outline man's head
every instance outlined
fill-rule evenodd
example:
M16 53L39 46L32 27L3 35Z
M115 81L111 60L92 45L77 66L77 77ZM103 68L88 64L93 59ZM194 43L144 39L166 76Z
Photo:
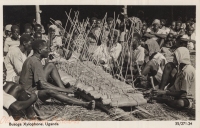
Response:
M111 17L110 16L107 20L107 24L110 25L114 24L113 23L113 18Z
M52 25L49 27L48 33L51 35L52 38L55 37L55 34L57 27L58 26Z
M46 42L43 40L34 40L34 42L32 44L32 48L34 52L35 53L40 54L40 57L43 58L47 58L49 53L49 52Z
M35 24L34 27L34 31L37 32L42 32L42 28L40 24Z
M167 41L173 41L174 37L175 36L171 33L169 33L167 37Z
M160 20L156 19L155 19L152 24L153 25L153 29L154 31L158 31L158 30L160 26Z
M9 24L5 26L5 34L7 37L11 37L12 33L11 35L11 29L12 25L10 24Z
M16 25L12 25L11 30L12 35L12 39L17 40L19 37L20 30L18 26Z
M177 21L176 24L176 30L180 30L182 25L182 21Z
M171 28L174 30L176 27L176 21L172 21Z
M133 36L131 44L129 44L133 51L134 50L140 45L140 43L141 38L140 34L136 33L134 33Z
M191 21L189 19L186 23L186 26L190 26Z
M99 27L101 26L101 19L97 19L97 23L96 26Z
M161 28L166 25L166 21L163 19L161 19L161 23L160 28Z
M118 42L119 36L119 31L117 30L112 30L109 36L109 38L111 41L112 39L114 44ZM113 35L112 36L112 34L113 34Z
M147 30L147 26L145 25L143 25L142 28L141 32L144 34Z
M143 26L147 26L147 22L145 21L143 21Z
M34 39L37 40L42 40L42 33L40 32L36 32L34 35Z
M24 47L24 49L28 51L32 50L32 46L33 38L28 34L23 34L20 38L20 45Z
M25 32L23 33L30 35L32 35L32 29L29 27L25 27Z
M195 29L193 27L189 27L188 30L188 32L187 32L190 37L193 33Z
M91 20L91 25L92 25L96 26L97 18L96 17L92 17Z

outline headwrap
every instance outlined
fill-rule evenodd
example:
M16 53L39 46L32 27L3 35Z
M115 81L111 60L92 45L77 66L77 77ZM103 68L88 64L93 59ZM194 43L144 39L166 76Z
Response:
M150 39L145 42L145 43L148 47L149 52L149 56L150 56L154 53L159 52L161 51L160 47L156 41L152 39Z
M160 20L159 19L155 19L152 24L153 26L153 24L157 24L160 25Z
M57 27L56 25L50 25L49 28L50 30L50 28L56 31Z
M188 64L187 65L191 64L190 57L190 55L189 50L185 47L179 47L179 49L178 47L174 53L178 62L178 66L180 63Z

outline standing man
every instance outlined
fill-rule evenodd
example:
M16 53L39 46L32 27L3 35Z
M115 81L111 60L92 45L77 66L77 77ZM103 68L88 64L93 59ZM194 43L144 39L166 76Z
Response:
M33 40L33 39L30 35L26 34L23 34L20 38L20 45L15 47L11 47L8 52L8 53L5 58L4 62L7 70L7 74L6 81L12 81L14 82L16 76L20 76L22 68L22 66L28 55L28 54L31 50L32 49L31 44Z
M6 38L4 48L4 55L5 57L8 52L9 48L15 46L19 46L20 44L19 38L20 34L19 36L20 31L19 27L16 25L12 25L11 29L11 33L13 35L9 38Z

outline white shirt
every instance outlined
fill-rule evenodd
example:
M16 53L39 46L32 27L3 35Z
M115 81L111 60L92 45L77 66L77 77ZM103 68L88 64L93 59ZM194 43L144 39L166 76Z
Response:
M131 57L133 57L133 61L136 62L144 62L145 55L144 50L144 48L139 45L133 52L133 56Z
M162 28L161 28L164 34L169 34L170 30L168 27L163 26Z
M185 35L183 35L183 39L184 38L192 40L196 40L196 36L194 32L191 36ZM194 49L194 44L192 42L188 42L187 47L189 50Z
M17 46L21 45L20 44L20 42L18 39L17 41L13 40L9 37L7 38L6 38L4 46L4 52L8 52L10 47Z
M7 81L13 81L13 79L15 76L19 76L20 75L19 73L21 72L23 64L26 59L27 58L25 54L21 52L22 51L18 48L20 47L10 47L10 48L7 55L6 56L4 60L5 66L7 70L6 82Z
M110 54L114 59L116 62L118 58L120 53L121 53L122 49L122 48L121 44L117 43L116 45L112 47L110 51Z

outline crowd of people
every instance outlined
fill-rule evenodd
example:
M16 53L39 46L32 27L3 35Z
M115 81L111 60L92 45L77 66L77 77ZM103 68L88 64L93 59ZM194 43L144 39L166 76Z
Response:
M115 78L119 78L129 84L136 85L138 87L147 89L152 88L149 77L153 77L155 86L151 92L155 95L151 98L164 103L176 108L190 108L194 107L195 95L195 69L191 64L190 53L195 51L195 32L196 26L195 19L191 19L184 23L180 20L171 22L170 26L166 26L166 19L154 19L150 25L146 21L142 21L136 17L128 17L128 15L121 15L116 19L111 17L107 18L106 16L102 19L98 19L94 17L85 21L81 22L75 16L74 20L69 19L72 25L69 30L65 29L61 21L55 20L48 28L48 35L45 34L43 25L36 23L28 23L24 25L24 30L20 30L18 26L14 24L9 24L4 27L3 56L4 54L4 77L3 96L4 100L3 104L6 111L12 115L19 115L19 111L25 113L28 118L38 117L43 118L48 115L49 116L48 112L44 112L40 111L40 105L50 98L54 98L62 102L71 104L80 105L91 109L95 109L95 101L85 102L67 95L75 92L75 88L66 81L62 81L59 72L55 65L59 57L63 60L69 60L74 57L82 61L93 61L96 65L101 66L107 71L111 73ZM172 56L174 61L168 61L166 56ZM20 31L24 33L20 35Z

